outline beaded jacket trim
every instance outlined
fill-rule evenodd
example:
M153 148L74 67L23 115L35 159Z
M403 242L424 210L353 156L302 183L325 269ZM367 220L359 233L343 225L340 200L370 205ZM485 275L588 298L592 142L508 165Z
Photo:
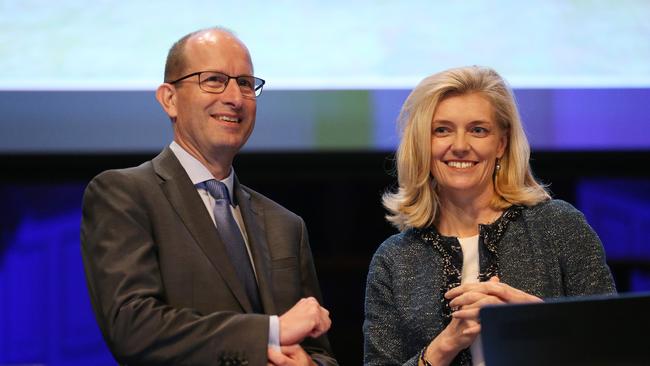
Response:
M439 299L442 311L442 316L445 326L451 321L452 310L448 300L443 296L447 291L461 284L462 262L462 251L458 238L442 236L433 225L424 229L415 229L415 234L440 253L443 261L443 274L446 280L441 289ZM499 261L498 244L505 232L510 222L515 221L521 214L524 206L511 206L493 223L485 225L479 224L479 250L484 257L480 261L479 281L485 281L494 276L499 276ZM465 365L471 364L471 356L468 348L459 354L452 364Z

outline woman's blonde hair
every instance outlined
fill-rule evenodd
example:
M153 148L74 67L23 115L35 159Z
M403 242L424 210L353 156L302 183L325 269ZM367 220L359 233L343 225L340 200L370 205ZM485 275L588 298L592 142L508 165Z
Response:
M551 198L546 189L534 179L529 165L530 149L519 115L512 92L502 77L493 69L475 66L450 69L430 76L419 83L406 100L401 110L398 120L401 136L401 140L396 155L396 164L399 186L396 192L387 192L382 196L383 204L389 212L385 218L399 229L404 230L411 227L420 228L432 225L438 214L440 204L435 181L430 173L431 161L431 126L434 113L439 102L451 94L456 95L476 92L487 98L494 109L496 123L507 138L506 150L499 163L501 167L494 172L495 196L489 204L495 209L503 209L513 205L531 206Z

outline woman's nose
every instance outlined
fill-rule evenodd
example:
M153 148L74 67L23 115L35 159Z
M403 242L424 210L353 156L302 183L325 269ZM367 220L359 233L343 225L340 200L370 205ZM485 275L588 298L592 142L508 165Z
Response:
M466 137L463 133L460 133L456 134L452 142L452 151L455 153L465 153L469 151L470 145L469 147L469 142Z

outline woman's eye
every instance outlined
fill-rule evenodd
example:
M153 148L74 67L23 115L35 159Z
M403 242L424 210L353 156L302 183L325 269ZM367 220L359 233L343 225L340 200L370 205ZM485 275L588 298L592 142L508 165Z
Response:
M434 135L438 136L445 135L449 133L449 128L445 127L437 127L433 129L433 131Z
M483 127L476 126L471 128L470 132L475 135L480 136L484 136L488 134L489 130Z

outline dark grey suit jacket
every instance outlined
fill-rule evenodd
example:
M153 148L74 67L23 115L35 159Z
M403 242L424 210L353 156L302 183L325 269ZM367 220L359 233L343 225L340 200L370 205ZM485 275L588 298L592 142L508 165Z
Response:
M170 149L166 149L154 159L134 168L103 172L90 182L84 195L81 235L83 261L92 304L104 338L118 362L133 364L216 365L221 360L239 360L234 364L266 365L269 322L269 315L252 313L251 305L229 259L212 220L193 184ZM244 222L254 262L262 304L266 314L282 314L303 297L313 296L322 302L304 222L301 218L260 194L236 182L234 189ZM327 338L323 336L318 339L308 339L301 345L321 364L336 365Z

